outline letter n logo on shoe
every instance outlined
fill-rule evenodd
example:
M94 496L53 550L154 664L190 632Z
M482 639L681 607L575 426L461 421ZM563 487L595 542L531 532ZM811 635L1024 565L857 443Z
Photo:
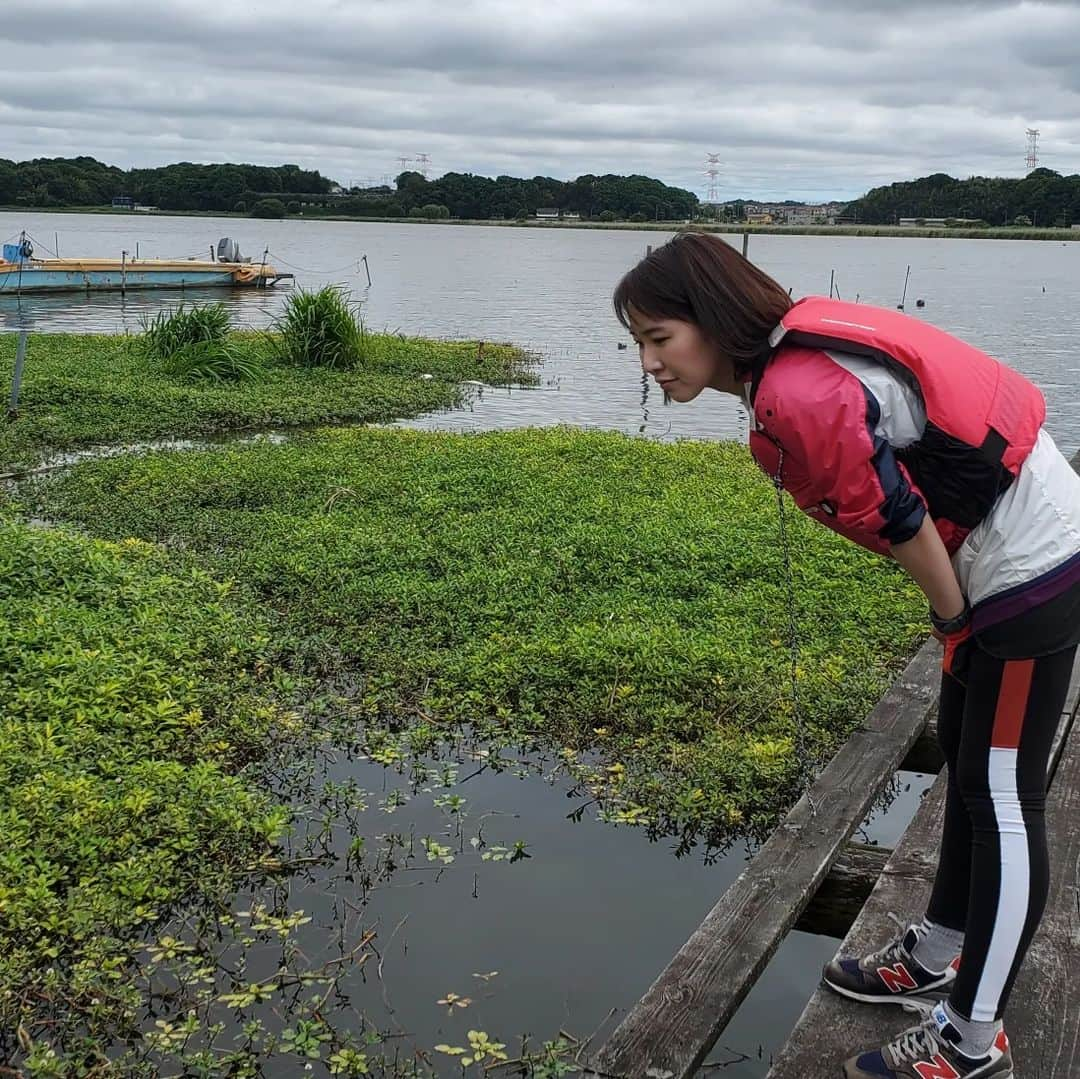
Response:
M937 1054L929 1062L921 1061L914 1064L914 1069L921 1079L962 1079L960 1074L942 1055Z
M876 972L881 979L891 992L898 993L907 990L917 989L918 985L903 963L899 963L892 967L884 966L877 968Z

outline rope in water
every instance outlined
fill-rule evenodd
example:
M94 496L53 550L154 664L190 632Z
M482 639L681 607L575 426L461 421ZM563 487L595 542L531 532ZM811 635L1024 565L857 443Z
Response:
M270 254L274 261L297 271L318 276L330 276L351 269L358 274L361 266L361 260L357 259L342 267L326 270L321 270L306 268L295 265L276 253L272 252Z

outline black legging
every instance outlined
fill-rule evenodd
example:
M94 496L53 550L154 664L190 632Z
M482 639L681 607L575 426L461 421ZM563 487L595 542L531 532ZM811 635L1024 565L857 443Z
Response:
M964 1018L982 1021L1000 1019L1021 963L1043 913L1050 881L1045 826L1046 770L1053 739L1063 709L1077 648L1072 647L1038 659L999 659L987 653L973 639L961 646L967 651L957 676L943 675L937 735L948 765L948 787L940 858L927 916L931 921L966 934L950 1005Z

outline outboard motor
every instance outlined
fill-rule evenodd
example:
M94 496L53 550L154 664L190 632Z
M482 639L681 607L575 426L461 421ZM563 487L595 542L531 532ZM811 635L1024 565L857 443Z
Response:
M2 249L2 258L4 262L19 263L28 261L33 257L34 249L32 243L28 240L24 239L19 244L7 243L3 244Z
M230 238L225 237L220 239L217 246L217 260L220 262L237 263L243 261L241 255L238 243Z

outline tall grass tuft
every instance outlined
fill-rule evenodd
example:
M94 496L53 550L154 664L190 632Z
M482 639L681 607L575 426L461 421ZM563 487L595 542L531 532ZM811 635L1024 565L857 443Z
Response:
M163 310L151 319L144 316L141 320L144 345L150 355L165 360L186 346L198 342L224 343L230 327L229 311L223 303L217 303L187 308L183 303L173 310Z
M179 348L163 361L163 369L171 376L187 381L256 381L265 374L265 360L263 355L249 347L244 349L236 340L218 341L194 341Z
M316 292L300 291L290 296L274 327L279 335L276 343L279 357L282 362L297 366L348 369L362 364L365 359L365 332L355 305L351 303L346 292L338 286L327 286Z

